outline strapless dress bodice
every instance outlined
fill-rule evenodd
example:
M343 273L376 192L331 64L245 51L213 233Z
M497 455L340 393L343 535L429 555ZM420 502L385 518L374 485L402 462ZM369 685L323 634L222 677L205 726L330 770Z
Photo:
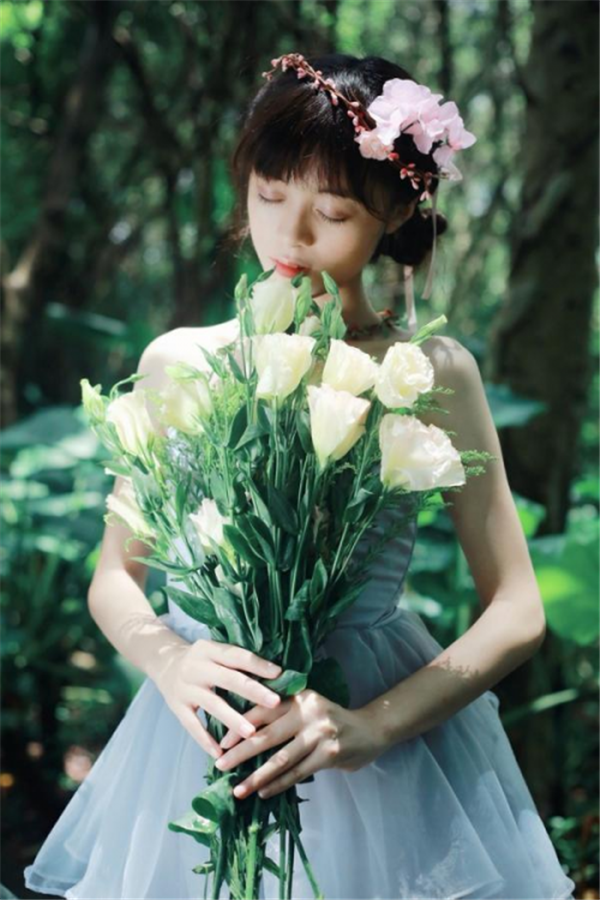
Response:
M355 547L348 565L359 570L362 562L371 548L390 528L395 527L397 532L374 558L369 561L369 577L355 601L338 619L335 629L382 627L402 615L402 610L398 605L414 548L418 529L416 513L410 511L414 509L414 496L399 497L397 503L381 511ZM192 641L209 635L209 628L186 613L169 596L167 622L178 634ZM169 573L166 583L185 591L185 586ZM179 551L187 558L182 539L175 542ZM400 519L405 519L404 525L397 524Z

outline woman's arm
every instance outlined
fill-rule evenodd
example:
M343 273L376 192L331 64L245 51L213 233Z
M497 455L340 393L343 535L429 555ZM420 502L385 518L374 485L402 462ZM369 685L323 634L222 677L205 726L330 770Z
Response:
M102 541L99 559L88 592L88 605L90 614L107 639L124 657L156 682L164 675L177 651L189 647L187 642L161 621L146 598L144 590L148 569L143 563L135 561L133 557L148 556L151 551L147 545L135 538L125 550L125 541L132 536L128 527L120 522L106 526ZM171 332L153 341L142 354L137 372L148 376L134 383L134 390L150 388L160 390L164 385L164 366L174 361ZM113 491L117 496L124 482L122 478L116 477ZM149 405L149 414L158 432L161 427Z
M384 731L387 746L415 737L445 720L495 685L534 654L543 642L545 631L544 610L527 545L507 479L500 446L476 360L470 352L454 339L436 336L428 353L436 371L436 383L453 389L455 394L443 395L439 404L449 412L420 414L420 420L457 433L449 437L459 450L486 450L499 459L486 463L486 474L470 477L460 492L442 492L443 499L452 504L448 509L473 577L483 611L475 623L459 638L428 664L364 707L363 713Z

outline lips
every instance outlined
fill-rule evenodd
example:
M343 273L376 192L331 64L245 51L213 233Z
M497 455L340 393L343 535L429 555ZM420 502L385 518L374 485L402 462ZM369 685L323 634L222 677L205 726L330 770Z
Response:
M275 264L276 269L279 273L288 277L292 277L302 272L308 271L308 267L297 264L287 260L285 261L272 258L272 260Z

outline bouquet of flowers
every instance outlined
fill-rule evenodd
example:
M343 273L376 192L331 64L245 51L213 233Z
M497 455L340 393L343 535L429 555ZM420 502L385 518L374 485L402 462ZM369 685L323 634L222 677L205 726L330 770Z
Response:
M434 385L434 369L419 345L447 321L443 315L422 328L410 341L392 345L382 362L345 343L341 299L335 281L323 271L324 284L332 299L321 310L312 298L310 278L279 279L269 269L250 285L244 274L235 288L238 336L213 354L201 346L205 364L195 367L181 361L165 368L170 384L161 391L121 389L145 376L136 374L117 383L106 396L86 379L81 380L83 403L91 426L110 453L106 471L125 478L125 489L107 499L106 521L121 519L152 552L140 561L174 575L180 587L167 584L163 590L184 612L209 627L211 640L236 644L282 666L281 676L267 681L269 689L287 697L309 688L348 708L349 694L341 667L334 658L318 658L318 650L342 613L356 600L369 576L369 563L405 525L404 517L371 547L358 572L350 563L354 548L382 510L409 496L410 515L442 502L438 490L458 490L490 454L476 451L458 452L443 429L423 424L414 413L432 406L435 392L450 392ZM295 787L266 800L257 795L236 802L231 786L270 757L267 752L231 771L219 772L209 760L206 788L191 800L191 810L167 826L210 848L209 860L193 870L212 879L211 896L217 898L225 881L234 900L256 897L264 869L280 879L280 898L290 898L295 854L297 850L316 897L322 896L301 840L300 802ZM249 700L219 688L220 695L242 715L250 706ZM220 742L227 729L216 717L207 714L207 729ZM279 834L279 860L267 856L267 841ZM164 430L154 430L148 406L153 403Z

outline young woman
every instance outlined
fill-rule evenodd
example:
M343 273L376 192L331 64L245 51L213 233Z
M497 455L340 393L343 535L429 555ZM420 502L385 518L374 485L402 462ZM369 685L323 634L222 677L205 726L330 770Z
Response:
M297 783L301 798L302 838L325 898L568 898L575 885L564 873L520 771L498 714L498 698L490 688L536 652L544 638L544 613L528 551L507 480L498 439L474 357L456 340L437 335L422 345L435 368L436 382L456 391L442 398L446 413L428 413L422 420L453 432L454 446L490 451L498 460L457 494L444 495L479 594L482 614L468 631L445 650L434 640L420 617L399 604L417 533L414 518L375 564L369 583L326 641L325 652L340 660L352 692L348 710L309 690L282 701L255 679L275 675L265 660L234 646L211 642L207 629L170 602L169 613L157 618L144 595L147 567L131 558L149 553L137 540L126 552L127 527L107 525L89 596L90 613L113 646L147 675L125 717L25 873L29 889L72 898L193 898L201 895L201 879L190 870L208 858L208 849L167 829L167 823L188 811L192 792L201 789L209 752L225 770L272 747L280 750L233 792L242 801L258 790L271 797ZM312 280L313 295L321 307L330 301L319 272L326 269L339 285L349 341L380 360L392 343L410 339L414 317L406 330L375 311L362 279L365 267L385 253L411 270L430 257L435 236L446 229L445 217L420 209L424 199L434 198L441 171L457 173L448 156L422 137L435 118L423 111L422 128L400 133L385 150L365 125L365 111L376 99L397 125L394 91L409 86L413 100L429 94L405 70L379 57L358 58L336 54L309 60L294 54L280 58L250 105L232 163L240 201L237 236L249 236L262 266L287 279L302 268ZM181 359L203 364L198 342L212 349L235 338L236 319L215 327L178 329L154 339L141 358L142 387L164 387L164 366ZM215 686L232 690L255 704L242 717L211 690ZM230 730L221 748L204 728L203 711L216 715ZM455 146L467 135L453 103L445 109ZM301 864L295 864L294 898L313 896ZM260 896L278 897L278 881L267 873ZM358 558L369 543L365 540L356 549ZM384 516L373 531L386 528Z

